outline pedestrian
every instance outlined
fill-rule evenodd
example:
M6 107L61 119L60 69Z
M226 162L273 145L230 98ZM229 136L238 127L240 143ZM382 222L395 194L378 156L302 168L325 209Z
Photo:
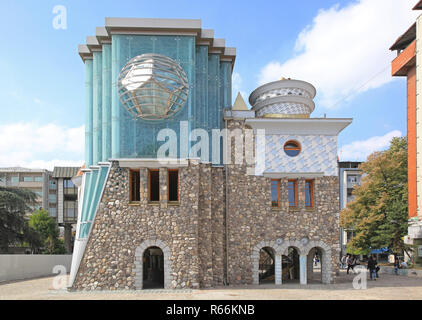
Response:
M346 268L347 255L345 255L341 258L340 263L341 261L341 268L344 269Z
M352 272L355 273L354 271L354 267L356 262L354 255L350 255L348 259L347 260L347 274L349 274L349 270L352 269Z
M370 279L376 281L377 276L376 272L377 262L375 257L373 256L369 258L367 268L369 271L370 275Z
M407 264L404 260L401 264L401 268L404 269L408 268L407 267Z
M400 266L400 263L398 258L396 256L394 263L394 271L395 275L398 275L398 270Z

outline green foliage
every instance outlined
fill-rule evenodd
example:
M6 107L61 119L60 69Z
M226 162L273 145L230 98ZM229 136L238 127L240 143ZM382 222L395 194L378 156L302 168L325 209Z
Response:
M28 190L8 187L0 187L0 252L8 252L8 246L21 242L25 239L26 222L25 217L25 212L31 209L29 206L34 204L37 196L34 192Z
M56 223L55 219L49 216L48 211L41 209L32 214L29 220L29 227L40 234L40 239L44 246L46 254L53 254L57 251L60 251L59 230Z
M407 234L408 204L407 173L407 139L403 137L392 139L390 148L386 151L372 153L360 168L363 174L361 186L356 186L353 192L355 200L349 203L340 215L340 223L342 227L354 229L356 236L348 243L348 249L352 252L363 254L368 254L372 248L388 247L396 253L402 253L406 248L403 241L403 236Z

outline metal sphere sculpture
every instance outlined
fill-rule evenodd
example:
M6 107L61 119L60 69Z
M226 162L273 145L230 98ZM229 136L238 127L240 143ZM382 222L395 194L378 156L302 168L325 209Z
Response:
M188 80L184 71L180 65L175 61L163 55L150 53L152 54L143 54L132 58L122 69L118 81L118 91L121 103L134 117L146 120L158 120L170 117L180 111L187 99L189 91Z

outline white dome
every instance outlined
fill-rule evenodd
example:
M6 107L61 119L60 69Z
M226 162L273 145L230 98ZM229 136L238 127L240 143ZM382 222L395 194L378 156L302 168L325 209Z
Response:
M253 107L252 109L256 111L256 116L261 117L272 117L276 116L287 117L308 117L313 111L315 107L313 100L315 96L316 92L315 88L310 84L304 81L287 79L282 78L281 80L268 83L259 87L252 92L249 98L249 102Z

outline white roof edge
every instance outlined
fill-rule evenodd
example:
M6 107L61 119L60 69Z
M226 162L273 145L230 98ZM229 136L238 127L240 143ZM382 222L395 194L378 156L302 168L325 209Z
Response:
M107 17L105 20L105 28L152 28L165 29L169 28L192 29L201 29L201 25L202 23L200 19L179 19L145 18L124 18Z
M352 122L352 118L297 118L251 118L245 120L245 123L250 125L254 130L259 129L264 129L266 134L294 134L311 135L315 134L330 135L337 135Z

